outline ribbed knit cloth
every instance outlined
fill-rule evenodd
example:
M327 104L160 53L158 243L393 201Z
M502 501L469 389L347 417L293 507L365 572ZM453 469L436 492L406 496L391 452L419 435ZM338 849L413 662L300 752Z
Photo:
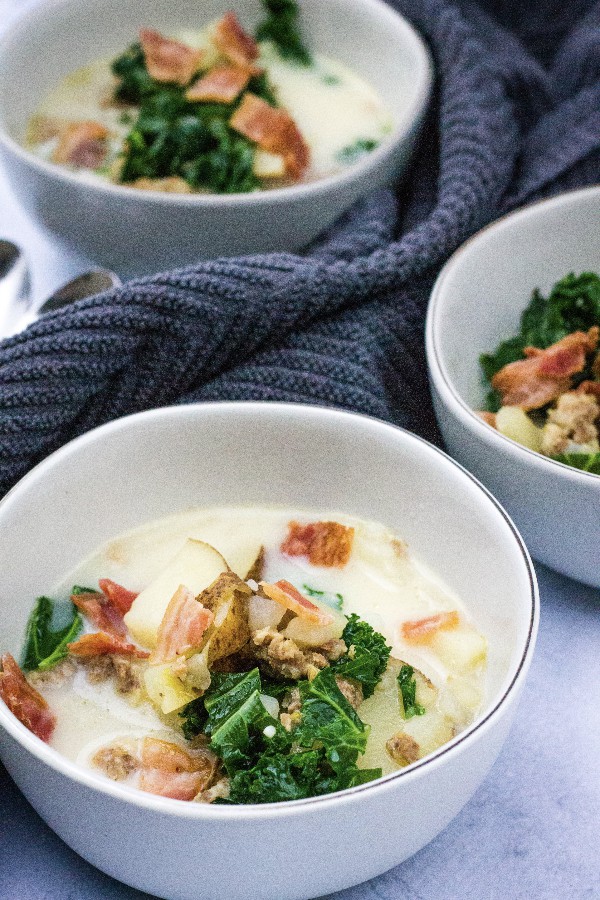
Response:
M0 343L0 495L45 455L78 434L118 416L163 405L201 400L286 400L333 405L380 416L436 441L438 437L430 403L425 366L423 328L428 294L433 280L448 255L468 236L498 215L535 198L600 180L600 2L544 0L520 4L511 0L395 0L394 4L426 37L434 54L437 76L436 93L415 160L397 195L381 191L359 204L305 255L275 254L200 263L177 271L135 281L40 320L21 335Z

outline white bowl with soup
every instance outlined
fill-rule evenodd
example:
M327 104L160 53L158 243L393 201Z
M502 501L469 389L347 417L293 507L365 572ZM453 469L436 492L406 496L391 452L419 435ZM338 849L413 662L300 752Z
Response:
M337 792L288 801L229 805L189 802L148 792L89 765L89 736L72 735L61 748L38 738L0 701L0 752L7 769L39 814L73 849L101 870L139 889L168 898L195 898L200 878L207 896L299 900L339 890L373 877L415 853L449 823L481 783L505 741L532 656L538 621L537 587L529 556L509 517L472 476L437 449L405 431L368 417L327 409L276 403L215 403L161 409L117 420L76 439L38 465L0 502L0 601L4 606L2 652L19 659L33 599L69 588L73 576L88 583L103 574L140 593L126 618L135 640L147 644L148 598L187 539L213 544L246 576L258 542L268 548L265 579L288 578L320 604L326 595L347 614L357 613L385 636L395 658L417 652L410 659L436 687L448 683L451 669L481 676L469 719L445 734L436 747L413 761L391 759L382 776ZM338 528L353 530L355 544L348 559L333 566L322 558L310 559L286 542L291 519L301 531L316 520L337 521ZM445 649L413 645L405 622L422 619L423 610L449 611L467 625L477 645L476 658L447 629ZM376 704L367 699L357 713L371 726L377 755L366 760L367 767L381 766L385 727ZM427 712L409 719L405 724L427 722ZM285 628L299 627L287 611ZM84 754L68 741L82 740ZM138 717L131 727L148 728Z
M262 181L263 188L242 193L164 193L158 180L136 189L80 168L52 163L57 147L31 139L31 122L41 111L44 121L54 109L57 119L94 120L111 132L112 154L131 126L117 109L108 109L81 88L85 79L107 84L107 64L139 39L140 29L152 29L189 46L206 41L199 32L232 9L250 36L266 15L260 0L243 0L233 5L217 0L198 5L186 0L169 3L128 0L116 7L107 0L43 0L7 31L0 44L0 153L9 179L24 207L64 242L123 274L141 274L214 256L301 249L357 199L373 189L393 184L408 163L426 108L432 84L432 64L423 40L405 19L380 0L332 0L325 6L317 0L302 0L298 27L314 62L308 67L290 65L263 42L257 63L269 71L281 106L289 106L308 148L309 160L297 183ZM272 153L262 155L271 166Z
M513 438L488 424L480 417L490 385L484 379L478 356L493 353L498 344L519 333L521 318L534 290L548 298L554 285L570 273L600 273L600 188L594 187L566 193L528 206L498 220L467 241L446 263L432 290L426 329L427 356L434 407L449 452L489 488L511 514L535 559L566 575L598 588L600 575L597 560L600 548L600 476L565 464L524 445L515 428ZM503 408L526 419L517 405Z

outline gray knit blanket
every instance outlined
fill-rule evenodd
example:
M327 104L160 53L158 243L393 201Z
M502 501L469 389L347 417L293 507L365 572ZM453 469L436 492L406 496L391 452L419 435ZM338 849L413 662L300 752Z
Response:
M0 495L40 459L76 435L118 416L168 404L216 400L283 400L337 406L382 417L436 441L438 437L427 386L423 330L428 294L436 274L451 252L472 233L501 214L531 200L600 180L600 2L545 0L522 4L509 0L394 0L393 4L416 25L430 45L437 71L436 92L413 165L396 192L378 192L360 203L303 255L275 254L193 263L187 268L137 280L43 318L20 335L0 343Z

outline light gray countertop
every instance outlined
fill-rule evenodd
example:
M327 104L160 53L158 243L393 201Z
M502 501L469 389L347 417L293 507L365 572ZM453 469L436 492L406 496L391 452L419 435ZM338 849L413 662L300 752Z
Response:
M541 599L541 624L536 652L514 725L500 756L482 787L447 829L412 859L370 882L334 895L337 900L519 900L578 900L600 896L600 593L538 567ZM0 766L0 900L132 900L146 896L105 876L76 855L38 817ZM25 248L31 266L34 300L38 302L67 279L91 266L90 261L61 249L22 213L0 174L0 237L12 239ZM12 0L0 0L0 29L19 4ZM381 839L386 840L386 825L381 822Z

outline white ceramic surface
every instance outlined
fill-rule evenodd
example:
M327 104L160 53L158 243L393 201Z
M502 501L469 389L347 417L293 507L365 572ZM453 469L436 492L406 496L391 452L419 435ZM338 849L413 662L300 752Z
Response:
M486 390L477 361L480 353L493 350L500 341L518 332L520 316L536 286L547 293L555 282L569 272L600 271L600 187L572 192L532 205L499 220L468 241L450 258L433 287L426 328L427 355L433 399L438 421L449 452L486 485L510 513L535 558L562 573L594 586L600 586L600 477L565 466L517 444L485 424L472 411L482 407Z
M423 41L405 19L379 0L301 0L302 29L310 48L336 57L374 85L396 123L391 135L382 145L344 173L304 185L243 195L177 195L137 190L90 180L43 161L21 146L27 122L43 97L66 74L95 59L114 56L136 39L140 26L149 25L167 32L183 25L199 27L234 6L244 26L253 29L261 15L260 0L206 0L200 5L192 0L125 0L117 5L111 0L43 0L8 29L0 44L0 153L8 178L24 207L66 243L121 274L143 274L216 256L279 250L297 250L308 243L359 197L376 188L393 183L406 166L426 108L432 81L432 63Z
M62 448L29 473L0 503L0 647L18 655L32 598L49 589L73 564L115 533L191 505L266 503L341 510L387 523L407 540L414 553L457 590L490 643L487 697L482 713L470 728L432 755L401 772L339 794L302 801L247 807L207 806L179 802L137 792L74 765L32 735L0 704L0 753L7 769L38 812L71 847L103 871L142 890L176 900L196 900L200 883L206 900L296 900L318 896L363 881L397 864L427 843L455 816L486 775L506 737L533 650L537 628L538 606L535 576L520 537L499 505L467 472L435 448L404 431L366 417L325 409L288 404L226 403L175 407L139 414L98 428Z

